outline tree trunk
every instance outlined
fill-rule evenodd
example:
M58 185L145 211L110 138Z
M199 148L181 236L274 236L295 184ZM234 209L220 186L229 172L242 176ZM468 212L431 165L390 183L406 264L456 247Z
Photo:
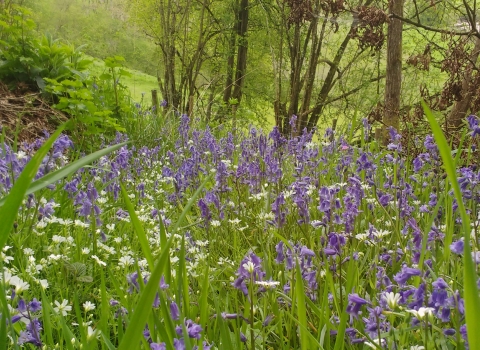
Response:
M385 109L383 119L384 126L383 129L383 143L388 145L389 139L389 128L393 127L399 131L399 120L400 100L402 77L402 35L403 23L401 20L392 18L388 26L387 41L387 64L386 77L385 100ZM390 0L389 7L389 12L403 17L403 0Z
M475 90L471 88L472 80L472 74L475 68L475 65L479 57L480 53L480 38L474 38L475 44L473 51L470 56L470 63L465 71L464 76L462 83L462 89L461 93L462 99L458 101L456 101L447 119L447 125L448 131L453 131L457 130L461 127L463 122L469 111L473 96Z
M349 33L345 37L343 41L337 51L334 59L330 67L321 89L315 101L315 106L311 110L304 112L305 114L301 119L301 129L307 128L308 130L312 130L317 124L326 102L329 94L335 84L334 80L335 76L338 72L338 68L341 60L351 39L351 34L357 23L355 19L350 28ZM308 113L312 112L309 118Z
M236 34L233 30L229 42L227 61L227 71L224 92L223 97L223 101L227 106L232 94L233 80L235 56Z
M241 0L240 5L237 27L238 42L238 46L236 68L234 86L232 97L237 100L237 103L240 103L242 95L242 89L244 85L245 75L247 63L247 50L248 46L247 37L247 33L249 17L249 0Z

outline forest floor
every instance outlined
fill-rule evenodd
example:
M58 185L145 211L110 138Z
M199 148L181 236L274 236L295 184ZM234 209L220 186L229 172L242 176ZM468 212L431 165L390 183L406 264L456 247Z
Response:
M45 130L51 134L61 122L67 119L61 112L54 109L44 100L38 91L33 91L25 85L19 84L14 90L10 90L8 86L0 82L0 130L5 129L5 138L11 145L17 142L26 141L31 142L44 135Z

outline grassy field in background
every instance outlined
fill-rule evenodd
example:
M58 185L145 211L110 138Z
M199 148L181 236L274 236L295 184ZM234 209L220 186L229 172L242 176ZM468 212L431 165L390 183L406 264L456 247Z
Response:
M157 78L151 75L149 75L137 70L127 68L123 68L131 74L131 77L123 77L121 82L128 87L131 93L132 99L136 102L141 102L143 94L146 95L143 97L147 102L151 97L151 90L155 89L159 90ZM106 70L104 62L101 60L96 58L90 57L93 61L90 69L92 75L100 75Z

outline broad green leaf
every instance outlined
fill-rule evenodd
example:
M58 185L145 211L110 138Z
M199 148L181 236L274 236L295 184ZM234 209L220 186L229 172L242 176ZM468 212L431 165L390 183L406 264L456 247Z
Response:
M470 219L465 208L456 173L455 163L451 155L451 149L438 123L426 103L422 101L422 105L429 122L442 158L446 172L458 204L458 210L461 216L464 236L464 251L463 255L464 271L464 295L468 342L471 349L480 349L480 333L477 328L480 323L480 299L477 284L477 276L475 270L475 265L471 256L470 239Z
M30 194L42 189L75 172L81 168L106 155L126 145L129 142L124 142L98 151L93 153L63 167L62 168L50 173L35 181L31 183L23 196ZM4 205L7 197L3 197L5 198L0 199L0 206Z
M5 199L3 207L0 207L0 222L2 223L0 226L0 252L6 244L9 235L12 229L20 207L31 182L35 176L44 158L56 139L67 125L63 123L39 149L25 167L13 186Z

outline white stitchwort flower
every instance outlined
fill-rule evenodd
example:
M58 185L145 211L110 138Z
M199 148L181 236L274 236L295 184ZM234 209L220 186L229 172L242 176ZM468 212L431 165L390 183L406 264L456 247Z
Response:
M22 293L23 291L28 290L30 285L26 282L20 279L19 279L15 281L14 282L16 283L12 283L12 280L10 283L15 286L15 293L18 294Z
M254 266L253 262L249 261L244 264L243 263L243 268L248 272L251 274L253 273L255 269L255 264Z
M95 309L95 304L89 301L87 301L83 303L83 305L85 312L91 311Z
M69 305L68 304L68 300L64 299L61 304L55 300L54 302L56 306L55 308L54 306L54 310L56 313L60 313L64 316L66 316L72 309L73 308Z
M92 255L92 258L101 266L106 266L107 264L101 260L95 255Z
M281 283L278 281L255 281L255 284L259 285L266 288L267 289L273 288L279 285Z
M87 331L87 340L89 341L95 338L99 339L98 338L100 335L101 331L97 329L93 330L91 326L88 326Z
M123 256L119 259L119 263L118 263L120 267L124 267L123 268L131 265L134 264L134 259L130 256L126 255L128 256Z
M385 293L384 296L388 305L390 309L394 310L398 307L398 303L401 298L400 294L398 293L388 292L390 293Z
M430 318L433 317L433 311L435 311L435 309L430 307L421 307L417 310L407 310L407 312L412 313L418 320L422 320L426 318L426 317Z

